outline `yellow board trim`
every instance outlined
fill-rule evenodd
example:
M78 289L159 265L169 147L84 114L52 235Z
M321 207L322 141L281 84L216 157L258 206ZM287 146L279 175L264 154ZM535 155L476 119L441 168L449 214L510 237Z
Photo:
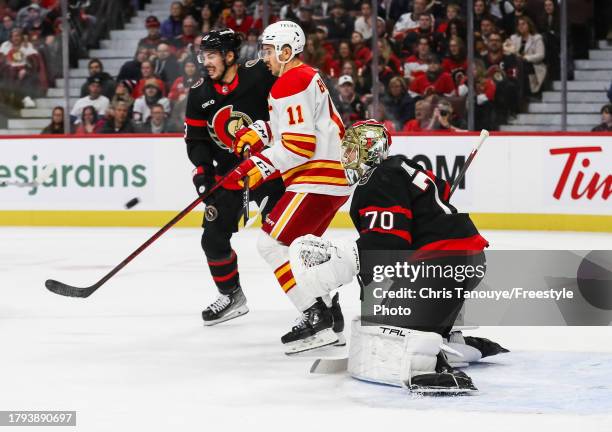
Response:
M42 210L40 211L0 211L0 226L62 226L85 227L161 227L175 216L178 212L172 211L139 211L135 210L101 211L56 211ZM612 233L612 215L580 215L558 214L524 214L502 213L470 213L478 229L523 230L580 231L603 232ZM177 224L178 227L201 227L203 216L202 211L193 211ZM333 220L330 226L334 228L354 228L348 212L339 212Z

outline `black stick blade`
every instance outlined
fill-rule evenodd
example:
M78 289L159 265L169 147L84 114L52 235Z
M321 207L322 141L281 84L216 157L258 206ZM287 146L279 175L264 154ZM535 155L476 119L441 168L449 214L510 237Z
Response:
M45 285L48 290L54 293L64 296L72 297L85 298L91 295L97 288L95 285L91 287L84 288L80 288L68 285L58 281L49 279L50 280L46 280Z

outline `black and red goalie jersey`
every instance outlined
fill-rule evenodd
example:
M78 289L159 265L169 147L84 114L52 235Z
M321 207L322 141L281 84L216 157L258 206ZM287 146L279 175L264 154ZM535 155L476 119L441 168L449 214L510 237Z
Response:
M387 158L365 175L361 180L353 195L350 212L352 220L360 235L357 243L360 251L371 250L439 250L482 251L489 244L479 233L468 214L459 212L449 203L450 185L429 171L424 170L422 166L404 156L396 155Z
M239 163L238 158L230 151L236 131L258 120L269 121L269 115L267 99L271 88L276 79L262 62L255 60L239 66L234 80L228 84L216 83L207 78L200 79L189 91L185 119L185 138L189 158L194 165L203 167L207 172L213 172L218 175L223 175Z

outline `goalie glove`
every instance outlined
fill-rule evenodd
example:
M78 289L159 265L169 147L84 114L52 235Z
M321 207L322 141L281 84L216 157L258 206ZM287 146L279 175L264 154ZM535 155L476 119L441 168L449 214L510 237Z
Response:
M359 252L355 242L335 242L312 235L307 235L294 240L289 249L289 254L292 271L297 283L304 289L309 291L313 297L321 297L328 295L330 291L352 281L353 277L359 273L360 266L359 261Z
M237 157L242 157L246 145L249 146L252 153L258 153L267 145L268 145L271 139L271 130L269 124L262 120L258 120L247 127L238 130L235 135L235 138L232 145L232 150Z

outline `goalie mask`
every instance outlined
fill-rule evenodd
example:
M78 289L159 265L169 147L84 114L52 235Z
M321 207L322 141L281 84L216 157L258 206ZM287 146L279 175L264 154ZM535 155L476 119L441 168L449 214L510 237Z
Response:
M371 119L369 120L361 121L354 124L347 130L341 145L342 151L341 162L346 172L346 176L350 185L354 185L369 171L387 158L391 141L391 137L385 126L379 122Z

